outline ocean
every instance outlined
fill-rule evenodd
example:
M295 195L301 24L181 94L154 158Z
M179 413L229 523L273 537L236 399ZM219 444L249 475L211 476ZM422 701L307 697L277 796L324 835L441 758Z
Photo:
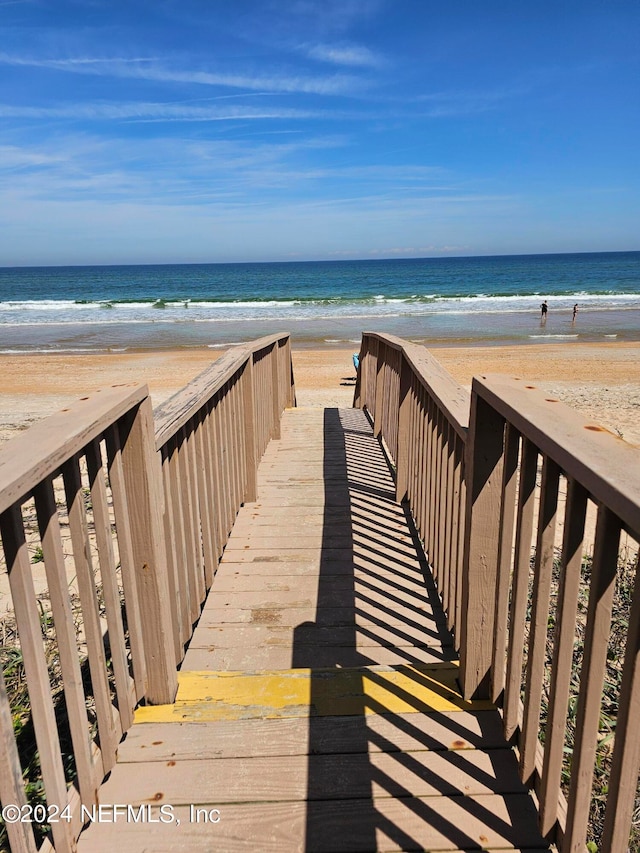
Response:
M356 346L363 331L383 331L432 346L443 344L502 344L548 342L640 340L640 252L274 263L0 268L0 353L117 351L193 347L223 347L281 331L292 333L294 346ZM540 318L540 303L547 299L550 312L544 325ZM579 304L576 319L572 319L573 304Z

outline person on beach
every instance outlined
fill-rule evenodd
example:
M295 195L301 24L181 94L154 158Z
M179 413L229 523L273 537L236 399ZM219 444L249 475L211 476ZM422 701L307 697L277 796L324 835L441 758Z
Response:
M578 314L578 305L577 303L573 305L572 322L575 323L577 312Z
M546 321L548 309L548 305L546 300L544 300L541 305L541 321L544 322Z

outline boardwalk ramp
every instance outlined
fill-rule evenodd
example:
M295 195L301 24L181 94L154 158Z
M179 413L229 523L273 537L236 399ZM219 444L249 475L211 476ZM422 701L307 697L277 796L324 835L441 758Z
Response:
M314 851L547 849L536 827L537 815L533 799L519 779L516 757L503 739L501 719L490 701L463 699L458 684L458 661L425 558L406 510L396 502L393 472L364 412L353 409L298 408L285 411L280 438L270 444L259 467L257 501L246 503L239 513L179 673L177 698L173 704L139 708L109 778L98 793L106 819L92 821L79 840L80 851ZM113 804L133 806L114 815Z

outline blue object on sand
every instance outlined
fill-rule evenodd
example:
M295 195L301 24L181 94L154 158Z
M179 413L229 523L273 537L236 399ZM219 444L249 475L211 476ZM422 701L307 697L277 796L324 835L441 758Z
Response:
M354 352L353 357L353 362L355 370L358 371L359 367L359 354Z

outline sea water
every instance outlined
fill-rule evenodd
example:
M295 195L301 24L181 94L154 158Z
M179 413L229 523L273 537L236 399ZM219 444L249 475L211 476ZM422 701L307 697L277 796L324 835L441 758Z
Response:
M113 351L201 346L222 347L280 331L292 333L294 345L355 346L363 331L384 331L428 345L572 341L640 340L640 252L488 257L272 263L0 268L0 352L57 351ZM547 321L541 322L540 305L545 298L549 306ZM578 312L574 322L572 307L577 302Z

